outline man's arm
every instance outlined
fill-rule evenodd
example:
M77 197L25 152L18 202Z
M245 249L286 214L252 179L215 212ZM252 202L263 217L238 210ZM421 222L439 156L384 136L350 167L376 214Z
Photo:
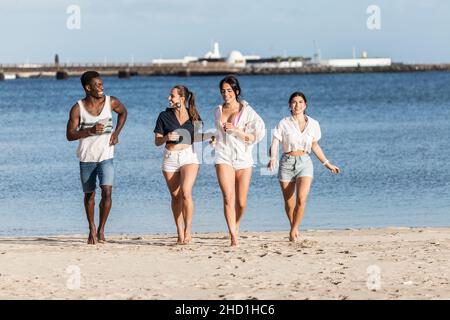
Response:
M111 136L110 143L110 145L114 145L118 143L119 142L118 137L121 131L125 124L127 117L127 110L125 106L120 102L120 100L114 97L111 97L111 104L112 110L118 114L118 117L117 124L116 128Z
M67 124L66 135L67 140L70 141L78 140L84 138L97 134L101 134L103 130L103 124L98 124L91 128L82 130L78 130L80 119L80 112L79 105L75 104L70 110L69 119Z

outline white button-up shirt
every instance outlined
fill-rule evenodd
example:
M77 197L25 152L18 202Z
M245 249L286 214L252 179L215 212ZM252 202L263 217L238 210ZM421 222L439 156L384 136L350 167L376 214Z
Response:
M226 159L244 161L253 161L252 154L253 145L262 140L265 134L265 125L262 119L246 101L242 101L243 107L238 122L234 125L241 129L246 133L255 135L255 141L252 143L247 143L240 137L231 132L225 132L223 126L221 119L222 117L222 105L217 106L214 111L214 120L217 131L216 134L217 142L215 147L216 153L216 158L221 157L225 157Z
M303 151L310 153L311 151L312 143L320 140L321 136L321 131L320 127L319 122L308 116L307 116L307 123L305 129L301 133L298 123L294 117L290 116L285 118L281 120L275 129L273 133L273 137L282 142L283 149L283 153L287 153L293 151Z

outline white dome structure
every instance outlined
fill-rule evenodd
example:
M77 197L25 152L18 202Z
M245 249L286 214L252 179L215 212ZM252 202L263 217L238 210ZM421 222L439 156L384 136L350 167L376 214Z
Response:
M232 65L235 67L245 67L246 63L246 59L244 57L241 52L235 50L230 53L227 59L227 63L230 65Z

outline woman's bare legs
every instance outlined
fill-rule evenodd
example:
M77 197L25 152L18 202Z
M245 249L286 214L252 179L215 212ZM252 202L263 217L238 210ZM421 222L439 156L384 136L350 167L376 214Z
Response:
M236 235L238 235L240 223L246 208L247 204L247 196L251 179L252 171L252 167L244 169L238 170L235 171L235 192L236 196L235 201L236 223Z
M287 182L280 181L280 185L283 195L285 206L285 211L288 218L290 224L290 228L292 228L293 223L294 219L294 213L296 201L295 192L296 187L296 183L295 181Z
M188 244L192 240L191 231L191 226L192 218L194 210L194 204L192 196L192 191L198 172L199 168L199 164L191 164L183 166L180 170L180 181L182 204L182 213L184 220L184 239L183 243Z
M311 186L313 178L309 177L301 177L297 179L296 184L297 195L296 200L296 205L294 211L293 223L291 227L290 236L290 241L296 241L298 237L298 228L302 220L306 206L308 196Z
M182 200L180 186L180 176L181 176L180 172L166 172L162 171L167 184L171 197L171 206L173 214L177 229L178 238L177 243L181 245L184 241L183 223L182 206Z
M231 166L224 164L216 164L216 171L218 180L223 196L224 208L224 212L230 235L231 239L231 245L236 247L237 243L236 222L236 211L235 206L236 202L235 189L235 170Z

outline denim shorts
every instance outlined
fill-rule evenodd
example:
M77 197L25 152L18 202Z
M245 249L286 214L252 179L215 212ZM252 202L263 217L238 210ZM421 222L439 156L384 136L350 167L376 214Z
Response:
M284 153L280 161L278 175L278 179L283 182L290 182L295 180L300 177L309 177L313 178L313 164L311 159L309 155L297 156L291 156Z
M97 175L98 177L100 186L106 185L111 186L113 185L114 175L114 171L113 158L98 162L80 162L80 174L82 187L84 193L91 193L95 191L96 187Z

